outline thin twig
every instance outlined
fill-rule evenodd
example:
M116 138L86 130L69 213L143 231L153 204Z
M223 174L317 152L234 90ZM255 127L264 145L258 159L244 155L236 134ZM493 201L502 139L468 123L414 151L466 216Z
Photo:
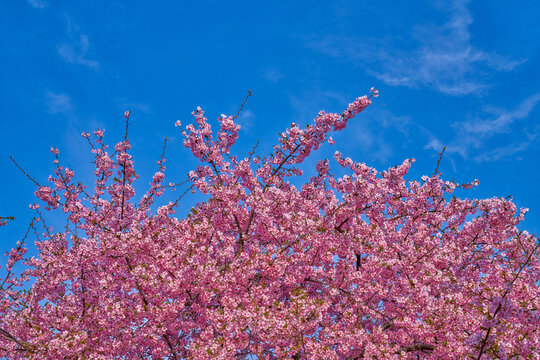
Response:
M252 158L255 153L256 149L260 142L260 139L259 139L256 144L252 146L252 151L248 154L248 158L250 162Z
M238 250L237 248L238 254L239 255L243 250L244 244L243 233L242 235L242 230L237 217L235 213L234 215L233 214L234 218L236 224L238 228L239 235Z
M12 162L19 168L21 172L25 175L37 186L42 186L34 179L16 162L12 156L9 156Z
M531 258L533 254L537 251L540 246L540 241L536 246L531 252L528 256L526 260L521 266L514 278L510 283L503 295L501 299L505 299L508 294L511 290L514 283L518 278L521 272L527 265ZM477 360L481 359L488 339L492 329L491 325L487 330L486 334L481 341L481 347L478 355ZM497 314L502 307L502 301L501 301L491 317L491 319L495 319Z
M237 119L239 115L247 101L250 96L252 96L253 92L253 90L249 90L247 95L244 101L241 105L240 109L238 110L236 114L233 118L233 120Z
M439 173L438 169L440 164L440 162L444 153L446 149L446 147L443 147L443 150L439 154L439 158L437 162L437 165L435 171L433 175L435 175Z
M126 173L126 161L125 159L122 165L122 172L123 176L122 183L122 193L121 212L121 220L123 220L124 214L125 191ZM126 122L124 138L124 143L128 142L127 141L129 121L129 114L127 117L125 116ZM130 114L130 111L127 113Z

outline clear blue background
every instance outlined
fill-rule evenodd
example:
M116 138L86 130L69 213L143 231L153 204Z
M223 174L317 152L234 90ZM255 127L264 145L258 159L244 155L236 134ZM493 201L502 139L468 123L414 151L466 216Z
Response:
M167 148L167 181L181 181L196 163L183 145L175 121L192 122L190 112L200 105L213 123L221 113L235 114L249 89L254 91L239 120L243 127L235 150L243 157L260 138L259 154L266 155L277 140L277 133L293 122L305 125L321 110L340 112L354 99L369 92L371 85L379 89L381 95L342 132L334 135L336 145L326 145L305 163L306 177L313 173L317 159L331 157L335 150L382 171L411 157L416 159L407 179L418 179L433 172L443 146L448 147L440 167L444 179L466 182L479 178L479 188L455 193L462 197L505 197L511 194L518 207L531 208L520 228L536 234L540 228L540 169L540 90L538 0L521 0L517 6L507 1L251 1L88 1L18 0L0 2L0 190L0 216L16 216L16 220L0 229L0 252L8 250L22 237L33 214L27 205L34 201L34 185L8 160L11 154L25 170L43 184L54 168L49 147L58 146L62 162L76 171L76 179L92 186L92 156L81 132L105 127L108 144L120 142L124 129L123 112L131 108L130 135L136 169L142 176L136 187L141 196L155 171L165 135L171 140ZM201 198L188 196L179 211L181 217ZM60 232L64 222L55 214L49 220ZM335 161L331 163L334 173L341 174Z

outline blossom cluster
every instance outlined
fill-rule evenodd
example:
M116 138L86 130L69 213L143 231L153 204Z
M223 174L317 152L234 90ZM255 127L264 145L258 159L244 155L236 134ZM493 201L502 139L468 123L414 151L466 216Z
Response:
M44 233L35 232L39 256L25 259L26 246L21 242L8 255L7 275L0 289L0 356L8 359L115 358L216 359L487 359L536 358L540 352L539 277L538 238L517 228L527 209L518 210L510 198L462 199L450 195L459 188L467 189L478 185L443 181L439 172L415 182L404 179L415 159L381 172L336 152L333 159L350 174L339 178L331 176L329 159L316 163L317 174L298 189L288 179L301 173L300 164L326 142L333 142L328 133L345 129L347 122L372 103L369 96L355 99L342 114L320 112L312 124L302 129L294 123L282 133L271 155L239 158L230 154L240 129L233 116L219 116L219 130L215 135L201 108L193 112L195 123L181 128L185 145L201 163L189 173L188 189L210 195L181 220L173 216L181 201L171 202L151 212L151 205L173 184L165 185L165 160L162 156L148 191L136 201L133 183L137 178L127 136L109 152L102 130L83 134L93 147L96 181L92 192L76 181L73 171L59 164L59 150L53 149L56 169L48 187L39 185L35 195L51 210L60 207L71 223L59 232L44 227ZM16 263L21 261L25 271L17 276L13 270Z

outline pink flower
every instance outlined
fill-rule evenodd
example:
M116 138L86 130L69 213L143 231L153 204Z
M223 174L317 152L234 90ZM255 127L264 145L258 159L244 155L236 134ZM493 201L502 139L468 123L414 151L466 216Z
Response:
M422 177L423 182L405 179L413 158L381 173L336 151L340 177L330 175L330 160L318 161L312 179L292 178L301 175L300 164L326 141L333 142L329 132L343 130L349 120L371 104L370 97L358 97L342 114L320 112L312 124L303 128L293 125L283 133L269 157L247 156L242 160L227 153L239 134L232 117L220 117L220 130L213 132L200 107L195 113L195 124L186 126L184 143L200 162L190 173L183 194L198 193L196 205L180 219L173 217L178 204L164 199L165 158L158 161L161 169L154 174L148 191L134 202L136 175L127 138L116 145L116 157L107 154L101 130L97 132L99 148L94 148L96 177L94 193L72 183L73 171L59 165L49 180L53 186L39 186L35 194L48 205L45 211L60 204L70 223L54 231L41 215L32 223L39 257L25 259L24 241L9 253L0 294L1 331L0 358L16 359L40 357L73 358L83 353L88 358L131 358L139 353L154 358L211 359L257 358L302 359L402 359L533 358L538 351L538 294L539 262L537 237L517 228L525 213L505 197L473 200L444 196L460 185L443 181L440 176ZM477 180L462 187L479 185ZM22 271L11 271L17 265Z

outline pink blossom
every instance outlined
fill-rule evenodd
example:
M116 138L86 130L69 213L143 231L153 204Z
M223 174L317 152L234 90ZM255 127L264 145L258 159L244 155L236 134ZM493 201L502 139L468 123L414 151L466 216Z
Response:
M39 211L27 238L34 237L39 256L26 260L24 240L8 253L0 297L0 356L9 359L38 358L92 358L101 359L145 357L177 359L465 359L534 358L540 350L538 305L539 249L537 237L517 228L528 209L520 209L508 198L471 199L449 196L457 187L470 188L480 183L461 184L443 180L441 175L422 176L420 181L405 179L415 159L406 159L399 165L380 172L337 151L333 160L316 161L314 177L304 183L292 177L314 170L304 161L325 142L334 143L329 132L345 130L347 122L372 103L366 95L355 100L341 114L321 112L307 128L292 124L280 134L276 145L265 155L235 155L233 149L240 128L229 115L218 117L219 131L213 131L199 106L193 113L194 123L184 127L184 143L200 163L188 173L188 184L163 186L165 175L164 159L160 160L147 192L134 199L137 178L127 138L115 145L115 156L108 154L101 130L95 131L97 146L91 148L95 164L95 185L93 190L74 182L75 172L58 164L47 186L39 186L35 194L50 210L61 205L69 223L54 230ZM181 193L200 193L189 213L178 196L159 198L171 187L178 187ZM342 177L333 177L329 170L337 168ZM187 217L174 218L177 207Z

